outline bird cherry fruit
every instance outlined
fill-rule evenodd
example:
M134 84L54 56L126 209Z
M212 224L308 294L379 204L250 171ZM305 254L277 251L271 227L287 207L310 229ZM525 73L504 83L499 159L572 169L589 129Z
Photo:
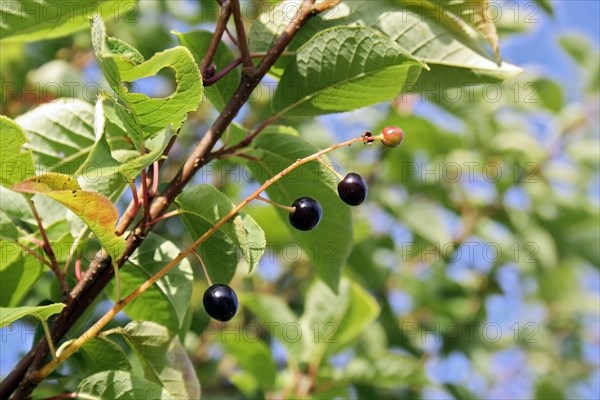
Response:
M224 322L229 321L236 314L238 306L238 300L235 291L230 287L224 284L214 284L205 291L203 298L203 304L205 309L210 316L215 319Z
M402 129L396 126L389 126L382 129L382 137L383 137L382 141L385 146L390 147L395 147L399 146L402 142L404 137L404 133Z
M338 184L337 188L340 198L347 204L351 206L357 206L363 203L367 196L368 190L367 184L363 177L357 173L351 172L346 175Z
M322 216L322 209L319 203L315 200L309 197L302 197L295 200L292 205L294 211L289 214L289 220L292 226L299 230L304 231L312 230L314 228L319 224Z

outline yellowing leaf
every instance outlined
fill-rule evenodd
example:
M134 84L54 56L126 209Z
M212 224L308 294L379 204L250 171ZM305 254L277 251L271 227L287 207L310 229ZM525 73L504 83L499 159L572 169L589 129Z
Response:
M125 246L125 239L116 235L114 230L118 219L118 213L116 208L109 199L99 193L82 190L73 176L55 173L48 173L23 181L12 186L12 190L23 193L42 194L55 200L68 208L81 218L97 237L111 256L115 260L123 253Z

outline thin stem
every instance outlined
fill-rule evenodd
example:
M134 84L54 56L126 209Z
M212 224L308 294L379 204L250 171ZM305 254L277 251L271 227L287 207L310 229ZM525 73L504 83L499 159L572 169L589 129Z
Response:
M150 191L150 197L154 197L158 192L159 178L159 171L160 167L159 163L155 161L152 165L152 185Z
M202 60L199 68L202 75L204 76L206 70L211 64L223 34L226 29L226 26L231 14L231 9L229 1L225 1L221 3L221 13L217 21L216 27L204 57Z
M254 73L255 69L254 65L252 61L249 48L244 25L241 13L240 7L239 0L230 0L231 8L231 12L232 12L236 29L238 43L238 47L240 50L243 62L244 70L246 73L250 74Z
M149 221L146 223L146 227L156 224L156 223L174 216L182 214L183 213L179 210L176 210L169 212L162 215L153 220Z
M50 267L56 276L59 282L64 297L68 299L69 295L70 289L67 283L64 275L60 267L55 254L52 248L46 232L40 217L33 201L30 197L27 197L27 201L36 221L39 230L42 237L43 243L42 247L50 263Z
M272 205L279 208L289 212L289 213L293 213L297 210L296 209L295 207L287 206L280 204L259 195L257 197L256 195L256 200L259 200Z
M88 229L90 229L86 226L85 226L74 240L70 247L68 255L64 265L63 272L64 273L66 274L68 270L70 264L74 256L78 246L84 236L88 234Z
M325 149L296 161L266 181L254 192L235 207L195 241L189 246L178 254L174 259L154 275L147 280L127 296L118 302L90 328L73 342L70 346L63 351L57 359L51 361L39 370L32 373L31 379L38 382L47 376L71 355L84 345L88 340L98 335L103 327L107 324L132 301L147 290L172 269L192 253L214 233L234 217L243 208L268 188L293 170L323 155L340 148L350 146L356 143L365 142L365 138L361 136L338 144L333 145Z
M128 181L128 184L131 190L132 196L132 201L124 214L124 215L127 214L131 219L135 218L140 207L139 198L138 192L134 182L132 181Z
M52 339L48 326L47 321L43 319L40 319L44 332L53 360L57 360L56 350L52 341Z
M49 261L33 250L28 248L26 245L20 242L15 240L14 243L16 243L23 250L34 257L39 261L46 266L51 270L52 270L52 266Z
M222 148L212 153L215 158L219 158L226 154L230 154L234 153L238 150L243 148L249 145L265 128L271 124L276 121L279 116L278 114L273 114L268 118L261 123L252 133L248 135L238 143L228 148Z
M208 283L211 287L213 284L213 283L211 279L206 266L202 258L195 248L192 253L195 255L201 265Z
M142 201L143 207L142 220L142 224L148 221L150 209L150 205L148 187L147 174L144 168L141 172L141 179Z
M320 157L319 156L318 160L320 163L328 169L336 176L338 177L340 181L344 179L344 176L341 174L334 168L332 163L328 163Z

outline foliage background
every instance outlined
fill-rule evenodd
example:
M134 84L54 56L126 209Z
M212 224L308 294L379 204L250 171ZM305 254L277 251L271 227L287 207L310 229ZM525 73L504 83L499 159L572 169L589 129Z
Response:
M437 87L426 96L401 96L392 103L309 120L289 119L284 122L319 147L391 124L401 125L408 135L403 146L394 151L352 148L334 154L331 159L342 172L358 171L370 181L369 201L353 212L355 245L343 273L372 295L381 309L378 319L346 346L328 346L319 373L324 382L317 395L365 398L596 398L600 390L600 337L599 212L600 196L598 108L599 71L598 44L598 2L574 1L552 2L552 13L528 6L539 3L502 1L503 19L498 25L502 58L525 69L524 75L498 86L444 91ZM312 267L306 256L298 255L294 241L271 207L253 205L247 210L265 230L269 250L252 276L239 269L231 285L239 292L243 309L225 331L209 321L200 301L207 282L198 278L194 283L190 329L182 338L202 384L204 398L254 397L265 393L269 365L278 370L278 381L306 365L293 366L290 346L260 330L263 341L253 342L255 323L285 320L273 307L263 316L250 305L271 294L286 302L298 314L309 307L308 297L327 306L328 290L313 285ZM1 113L13 118L50 99L57 93L36 94L36 86L55 81L64 90L64 82L99 83L101 75L90 47L89 31L85 30L63 38L25 44L1 44L2 88L15 83L20 90L3 90ZM143 1L133 23L109 23L111 34L134 45L146 58L177 43L169 30L211 29L211 19L201 12L202 1ZM223 161L197 175L195 183L212 183L237 202L257 186L243 169ZM5 376L33 341L36 329L22 322L17 336L6 328L2 329L0 376ZM169 157L178 160L212 121L216 112L206 103L185 122L181 139ZM172 77L165 75L136 81L138 92L160 97L172 91ZM258 96L235 120L248 127L265 117L266 96ZM50 279L41 279L23 303L34 306L57 292ZM180 221L168 221L156 230L177 244L191 240ZM460 256L435 251L454 241L463 241ZM502 258L484 252L492 243L502 249ZM47 383L39 393L53 393L55 383ZM76 96L94 102L93 94L80 92ZM110 300L101 301L95 313L107 309ZM123 314L114 324L123 325L129 320ZM457 170L463 174L460 180L453 179ZM129 200L126 195L119 205L125 207ZM72 365L60 371L67 376Z

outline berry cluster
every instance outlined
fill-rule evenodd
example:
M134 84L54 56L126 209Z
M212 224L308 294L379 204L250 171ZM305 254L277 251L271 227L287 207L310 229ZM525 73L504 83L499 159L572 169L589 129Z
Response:
M238 301L235 291L229 286L222 284L214 284L208 288L204 294L203 303L208 314L214 319L225 322L234 317L238 307ZM295 200L290 207L279 205L258 196L257 198L268 202L289 211L289 222L295 228L301 231L308 231L314 229L319 223L322 217L322 208L318 201L310 197L301 197ZM337 184L338 195L342 201L351 206L358 206L364 202L368 193L368 187L364 178L356 172L350 172ZM404 132L398 127L390 126L383 129L381 135L374 137L369 133L365 136L370 144L377 137L386 147L396 147L400 145L404 137Z

